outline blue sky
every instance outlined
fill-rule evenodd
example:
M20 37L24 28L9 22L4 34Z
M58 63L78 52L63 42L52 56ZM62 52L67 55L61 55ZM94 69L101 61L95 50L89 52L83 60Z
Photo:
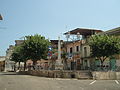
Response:
M33 35L37 33L42 35L46 37L47 38L53 39L57 39L57 36L60 35L61 37L62 33L63 33L69 30L72 30L76 28L91 28L96 29L107 30L118 27L120 26L120 0L0 0L0 12L2 15L4 19L3 21L0 21L0 56L5 55L5 52L9 45L13 44L14 46L14 40L18 40L22 37L26 35ZM63 35L62 38L64 39Z

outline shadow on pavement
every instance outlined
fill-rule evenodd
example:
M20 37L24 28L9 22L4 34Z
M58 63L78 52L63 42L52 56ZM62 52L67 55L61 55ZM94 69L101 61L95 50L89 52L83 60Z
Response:
M0 72L0 75L26 75L18 72Z

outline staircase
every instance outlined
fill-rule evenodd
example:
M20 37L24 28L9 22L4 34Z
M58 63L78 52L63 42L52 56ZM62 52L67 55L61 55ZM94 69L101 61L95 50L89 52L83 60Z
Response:
M87 70L88 71L77 71L77 78L80 79L92 79L93 77L92 78L92 73L91 72Z

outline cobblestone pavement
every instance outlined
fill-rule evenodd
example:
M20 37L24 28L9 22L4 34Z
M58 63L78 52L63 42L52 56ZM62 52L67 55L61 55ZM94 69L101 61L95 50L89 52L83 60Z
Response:
M41 77L26 75L17 75L14 73L0 73L0 90L120 90L120 80L83 80L71 79L67 79L53 78L49 78Z

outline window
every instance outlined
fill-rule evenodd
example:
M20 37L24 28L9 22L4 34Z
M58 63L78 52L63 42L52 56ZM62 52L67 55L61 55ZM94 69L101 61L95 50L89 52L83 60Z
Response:
M87 57L87 47L84 47L84 56Z
M79 46L76 46L76 52L79 52Z
M70 51L71 54L73 51L71 46Z

